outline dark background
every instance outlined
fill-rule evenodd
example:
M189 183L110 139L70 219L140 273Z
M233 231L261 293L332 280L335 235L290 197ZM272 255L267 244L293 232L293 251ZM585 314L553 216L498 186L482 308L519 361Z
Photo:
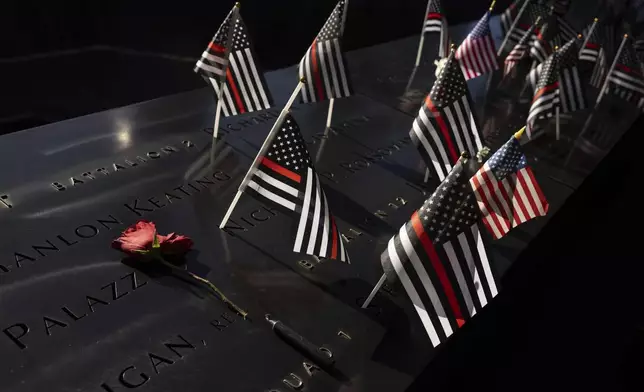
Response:
M154 1L18 1L5 4L6 10L0 13L0 81L3 103L0 107L0 134L193 89L204 87L203 80L192 72L193 65L235 2L216 0ZM334 7L336 0L248 0L241 3L241 13L252 36L259 60L265 71L281 68L298 62ZM344 35L344 47L349 50L372 45L420 33L426 5L425 0L350 0L347 26ZM450 25L478 19L490 5L484 0L443 1ZM499 0L496 9L503 10L510 0Z

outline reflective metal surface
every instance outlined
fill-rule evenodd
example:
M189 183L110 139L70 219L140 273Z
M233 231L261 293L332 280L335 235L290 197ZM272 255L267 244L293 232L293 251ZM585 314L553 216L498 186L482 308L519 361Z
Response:
M324 130L327 104L294 106L293 115L301 127L352 258L351 265L301 256L290 251L292 220L244 195L223 232L217 227L244 174L281 108L222 120L222 139L213 144L210 136L214 110L211 92L207 88L3 136L0 144L3 235L0 240L0 391L130 390L179 391L216 390L402 391L435 354L413 309L405 296L388 287L365 312L358 308L382 273L378 258L389 238L437 185L433 180L424 185L421 159L407 136L418 103L432 84L434 71L430 56L408 84L418 39L414 37L348 54L358 96L336 101L332 129ZM250 320L242 320L204 292L155 270L122 262L122 255L110 248L110 241L137 219L153 220L161 233L176 232L191 236L196 244L188 259L188 270L211 280L236 303L250 312ZM536 175L551 206L551 215L524 225L499 242L487 241L494 273L499 282L518 254L545 224L582 180L576 172L544 163L535 166ZM283 321L307 339L333 351L336 371L315 371L303 355L277 338L263 318L266 312ZM294 67L266 74L276 102L284 102L297 82ZM471 83L477 102L481 102L486 80ZM470 26L455 27L454 36L465 35Z

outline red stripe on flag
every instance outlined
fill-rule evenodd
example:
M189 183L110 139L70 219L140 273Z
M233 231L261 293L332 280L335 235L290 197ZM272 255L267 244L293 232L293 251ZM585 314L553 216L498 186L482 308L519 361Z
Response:
M431 13L431 12L427 14L427 19L442 19L442 14L438 13Z
M332 243L331 258L333 259L337 259L337 252L338 248L337 237L337 230L335 222L333 216L331 216L330 221L331 219L332 231Z
M226 69L228 83L230 86L235 100L239 109L240 114L246 112L242 101L236 86L234 80L230 71L227 67L227 71Z
M456 163L459 158L459 154L457 153L452 140L451 139L448 128L439 111L435 107L432 102L428 95L426 98L426 104L427 108L431 111L446 141L448 149L452 159L452 163Z
M218 52L225 52L225 47L214 43L215 42L210 42L208 46L208 48Z
M508 229L512 227L510 220L506 217L506 213L504 207L504 201L499 193L495 191L494 183L497 182L496 178L490 176L488 170L482 170L481 175L483 178L483 182L489 191L492 201L497 205L498 211L495 211L495 214L500 223L501 219L505 225ZM497 183L497 187L498 186L502 193L505 193L503 187ZM507 232L501 224L499 228L501 232ZM490 203L487 203L488 207L488 210L490 210Z
M594 49L598 49L600 46L599 44L591 43L587 43L586 46L586 48Z
M497 203L501 209L502 215L506 220L510 228L513 227L513 220L519 220L517 215L514 211L511 194L509 195L504 185L503 180L497 183L499 191L496 195ZM507 210L504 206L508 206Z
M529 168L524 168L519 171L518 176L527 192L529 191L528 185L525 177L529 178L530 183L532 184L538 196L539 200L534 200L528 193L528 198L530 201L536 214L540 214L540 208L537 208L536 202L539 202L543 207L544 215L548 213L549 205L536 180L531 169Z
M539 90L535 95L532 102L533 103L538 99L544 94L559 87L558 84L558 82L556 82L551 85L545 87Z
M513 201L514 199L524 217L523 221L517 213L515 215L518 222L522 223L530 219L530 215L527 207L524 203L520 193L519 186L517 185L519 181L517 175L513 174L511 177L511 182L508 178L508 182L510 185L511 189L513 189ZM525 194L525 188L524 191Z
M412 216L411 221L413 228L432 264L432 266L436 272L443 287L449 303L454 313L457 323L459 327L465 323L453 288L445 270L433 245L430 239L424 230L417 211Z
M317 38L313 42L311 49L312 65L314 77L316 85L316 89L318 100L324 100L324 92L321 78L317 60Z
M272 161L265 157L263 157L261 163L269 168L274 171L298 183L302 182L301 181L301 176L291 171Z
M484 218L483 220L490 233L497 239L501 237L495 234L496 231L500 232L502 237L504 231L491 206L490 202L485 194L484 189L489 189L486 183L482 185L476 174L471 180L474 186L474 190L487 210L488 214L482 218ZM487 170L487 165L481 170Z
M622 64L618 64L617 63L616 68L620 69L625 72L634 74L638 74L640 73L636 70L630 67L626 66Z

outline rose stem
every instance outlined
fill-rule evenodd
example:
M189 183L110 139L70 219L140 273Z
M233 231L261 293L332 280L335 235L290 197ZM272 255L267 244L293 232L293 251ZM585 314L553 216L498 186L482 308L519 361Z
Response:
M221 301L222 301L232 308L246 320L248 313L239 307L230 300L213 284L210 281L192 273L192 272L182 269L170 263L163 259L160 259L161 263L166 266L170 268L174 271L189 275L189 276L198 281L205 284L213 291L214 291Z

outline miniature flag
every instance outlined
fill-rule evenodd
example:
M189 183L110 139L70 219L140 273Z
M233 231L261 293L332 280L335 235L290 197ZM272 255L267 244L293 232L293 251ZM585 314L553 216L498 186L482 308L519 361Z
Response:
M581 80L579 72L579 47L577 38L573 38L558 50L558 62L561 106L562 108L562 113L569 113L588 108L585 85Z
M524 35L521 39L515 46L505 59L504 66L504 76L507 76L523 59L528 58L529 50L531 43L536 39L538 32L537 25L532 25L524 34Z
M520 147L520 143L514 135L509 141L496 152L470 180L470 184L476 196L477 202L483 217L484 224L495 239L499 239L506 235L511 229L538 216L546 216L549 206Z
M427 12L424 24L423 34L440 34L439 58L446 58L448 53L449 39L448 25L442 9L441 0L429 0L427 8Z
M579 50L577 43L577 39L572 39L557 52L558 60L559 84L559 90L562 113L567 113L585 109L587 105L585 86L580 77L578 64L580 63L578 58ZM544 66L544 63L540 64L528 74L527 78L533 92L534 93ZM550 55L555 57L555 54Z
M325 24L300 62L299 67L299 77L307 79L302 90L302 101L307 103L351 96L352 90L346 72L345 60L341 47L341 43L348 0L340 0Z
M460 67L455 59L454 51L452 51L424 103L421 108L410 132L411 137L428 167L435 177L441 180L445 178L459 158L461 152L467 151L473 156L483 148L482 139L474 115L467 85Z
M234 7L229 13L219 28L201 57L197 62L194 71L209 80L214 79L213 85L226 80L227 69L228 65L228 57L230 46L232 42L233 25L238 15L238 8Z
M638 61L632 46L627 42L624 46L613 69L608 76L608 92L618 97L635 105L639 108L644 111L644 77L642 73L641 65Z
M312 162L298 125L291 115L287 115L273 142L261 159L258 167L253 174L245 191L262 202L268 202L277 207L298 218L298 222L293 251L299 253L340 260L344 262L349 261L341 236Z
M498 64L494 42L489 26L490 12L488 11L469 34L456 51L456 59L460 62L462 70L466 80L474 78L498 69Z
M398 278L412 302L434 348L442 343L498 294L497 289L477 222L480 217L475 198L468 181L480 166L474 159L461 159L433 194L389 242L381 257L381 263L388 279Z
M224 116L229 116L271 108L273 100L264 78L263 73L257 62L246 26L237 11L233 10L224 22L197 64L195 71L201 74L208 83L212 85L218 98L223 78L222 111ZM216 49L222 49L218 43L218 35L230 34L232 30L232 35L222 52ZM228 57L224 56L228 50ZM236 18L230 15L237 14Z
M519 11L523 4L527 0L515 0L501 15L501 26L504 37L508 32L517 16Z
M545 20L550 14L550 9L544 5L535 3L530 3L526 8L526 9L519 19L515 28L507 33L508 37L508 43L511 45L516 45L530 28L530 27L534 25L538 18L541 17L541 20Z
M530 137L535 128L537 120L540 120L553 117L556 113L556 109L559 105L558 56L556 52L543 63L543 68L536 86L536 91L533 98L528 116L526 131Z
M592 69L589 81L590 85L596 88L601 88L602 83L607 69L607 60L606 52L602 43L602 36L601 31L603 28L596 20L586 31L584 35L587 35L587 41L583 48L581 49L579 58L583 67Z

